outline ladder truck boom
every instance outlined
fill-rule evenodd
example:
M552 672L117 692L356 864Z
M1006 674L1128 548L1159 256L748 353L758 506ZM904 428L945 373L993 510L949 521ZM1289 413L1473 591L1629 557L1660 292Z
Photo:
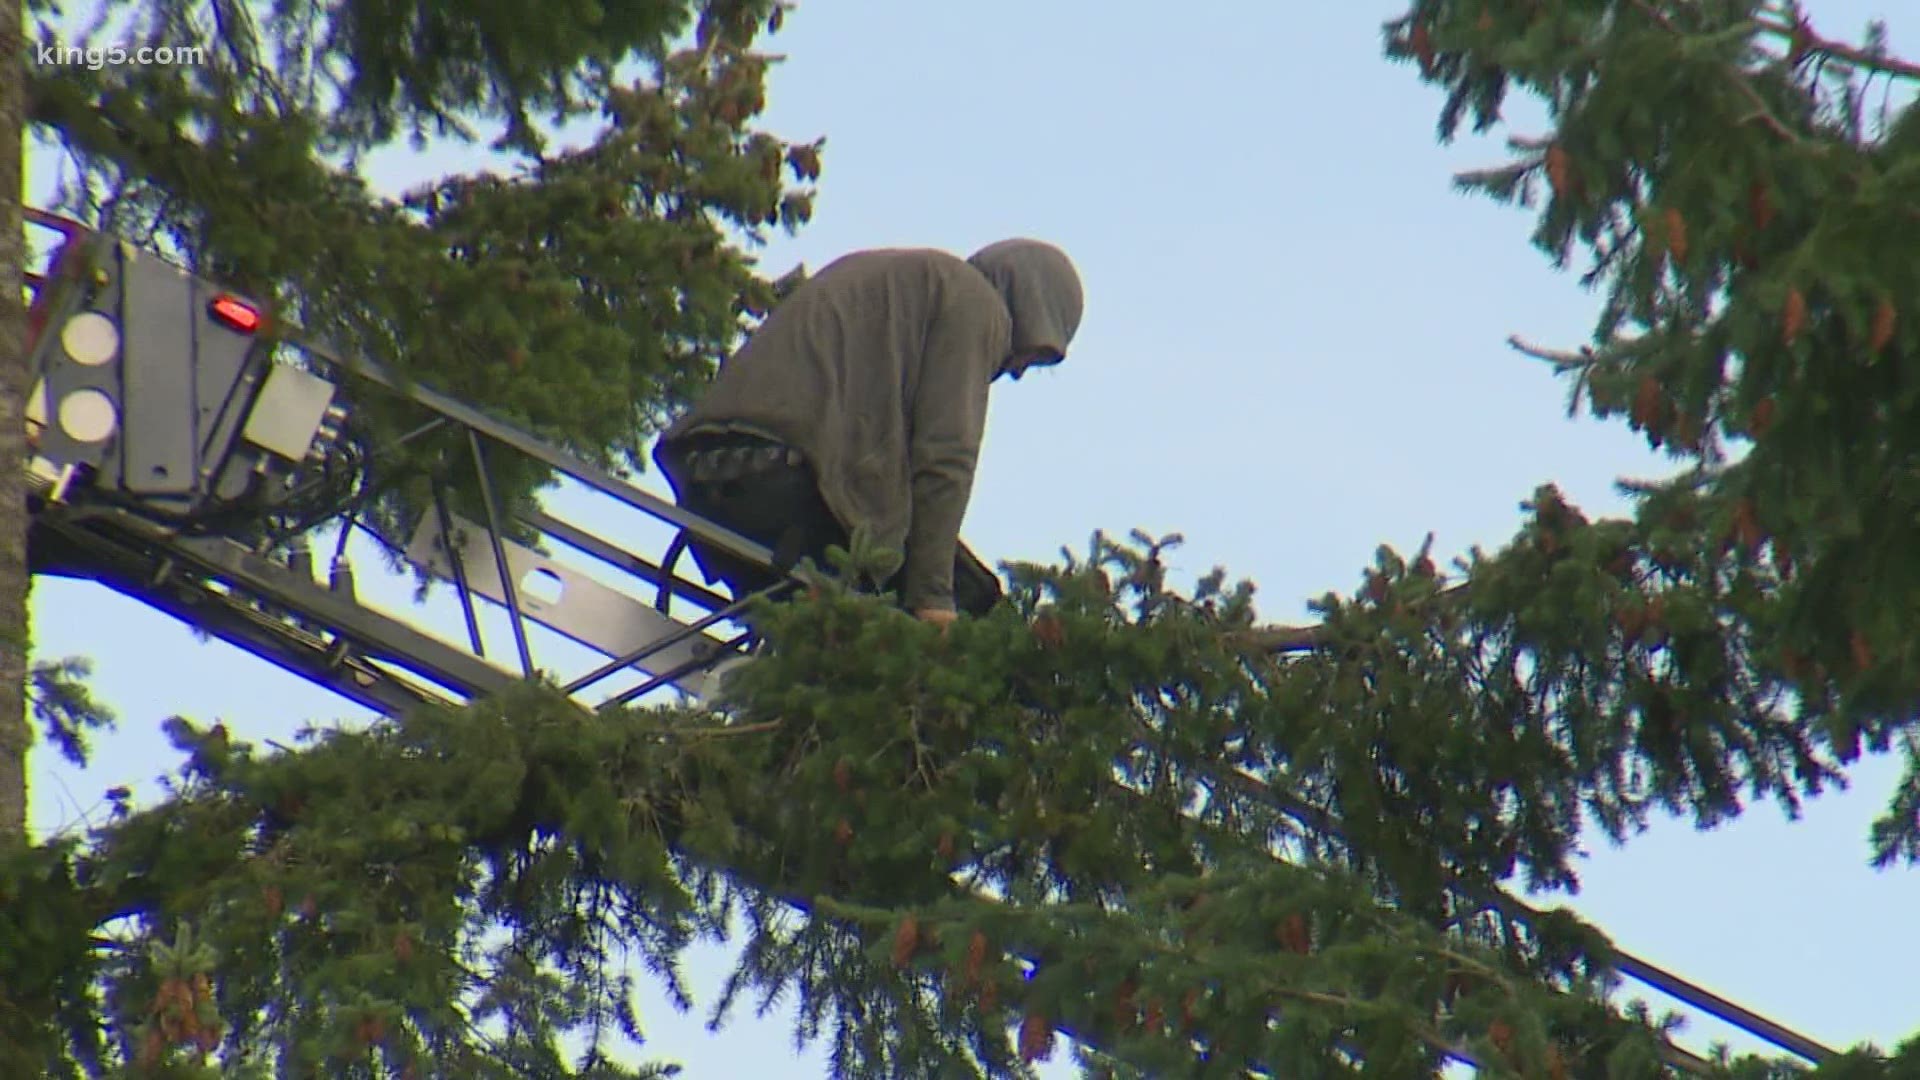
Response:
M390 717L422 701L469 701L536 674L527 632L531 622L592 650L605 662L564 685L581 702L606 709L668 686L697 698L710 694L719 671L743 658L754 640L739 618L749 598L727 598L676 571L694 538L771 568L774 555L763 547L457 400L399 377L369 359L342 355L269 326L263 306L135 245L30 207L28 222L60 233L60 244L43 274L29 274L29 561L32 572L97 581ZM411 538L378 538L424 574L454 586L463 607L468 641L456 644L358 600L349 566L327 566L323 584L298 536L276 536L266 523L297 509L307 513L301 531L330 523L371 532L348 498L308 505L358 453L386 454L429 433L451 434L486 510L479 522L453 515L440 491ZM487 454L521 454L678 532L658 560L609 541L546 509L507 515L487 473ZM348 388L403 396L428 420L422 427L370 449L356 441ZM605 563L636 587L614 588L511 538L510 525ZM476 612L480 599L508 611L516 655L504 662L488 656ZM591 694L629 670L648 676L640 685L596 702ZM524 586L536 574L559 584L557 597L535 597Z

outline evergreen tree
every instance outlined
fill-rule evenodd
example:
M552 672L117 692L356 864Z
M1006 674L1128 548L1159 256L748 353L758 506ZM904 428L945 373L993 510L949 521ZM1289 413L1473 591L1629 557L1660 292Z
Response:
M1545 487L1512 542L1448 568L1383 548L1354 595L1323 597L1311 632L1256 626L1249 587L1215 573L1184 592L1165 581L1162 540L1105 541L1057 566L1015 566L1008 610L939 633L821 573L806 600L759 613L773 648L738 673L720 710L644 709L591 718L544 686L270 754L182 720L172 730L189 762L172 797L73 841L22 852L0 878L0 949L20 960L0 985L0 1068L57 1075L633 1076L608 1058L634 1026L617 957L631 949L671 986L685 946L745 918L745 954L724 1000L791 994L849 1076L1011 1073L1073 1032L1108 1075L1240 1075L1250 1062L1284 1075L1428 1075L1459 1053L1496 1075L1651 1078L1686 1068L1757 1078L1790 1072L1770 1060L1676 1061L1656 1019L1613 1002L1609 943L1573 916L1531 917L1493 893L1506 879L1565 889L1583 829L1623 839L1662 810L1714 824L1763 799L1795 808L1865 753L1902 749L1910 771L1871 839L1882 866L1920 862L1920 756L1913 724L1915 674L1909 370L1920 353L1907 263L1920 111L1870 112L1868 89L1918 69L1739 0L1424 0L1386 29L1386 49L1446 92L1440 132L1492 127L1511 88L1548 100L1552 130L1514 140L1518 161L1462 179L1467 188L1539 208L1538 243L1562 265L1583 250L1608 303L1589 347L1543 355L1573 382L1575 408L1625 419L1684 466L1676 480L1638 486L1629 517L1593 520ZM240 120L285 98L241 82L112 98L99 126L46 90L34 110L129 178L111 212L169 222L194 259L592 455L632 455L634 416L672 407L768 292L730 248L702 249L707 285L698 319L642 333L664 298L533 229L595 207L620 170L449 185L471 210L377 208L322 157L455 112L508 116L604 57L557 27L539 68L501 61L478 15L433 24L435 49L381 58L398 33L350 5L314 35L357 65L302 138ZM576 338L613 329L632 396L612 416L562 414ZM528 279L563 267L566 304L478 314L457 302L483 283L508 295L502 253L520 252ZM1811 1074L1895 1078L1920 1072L1917 1042L1890 1057L1866 1047ZM462 361L435 333L526 351L519 381ZM733 152L688 165L686 199L708 200L753 139L728 126ZM679 237L688 217L626 202L638 250ZM779 198L775 177L741 165L741 219ZM660 136L619 110L595 154ZM674 23L661 11L621 46L654 56ZM439 282L436 303L407 310L380 283ZM729 125L724 97L670 99Z
M32 736L27 717L28 599L30 580L27 559L25 408L27 394L26 315L23 303L24 230L18 199L0 198L6 206L0 217L0 327L0 429L0 505L20 508L0 515L0 849L18 842L26 833L26 756ZM0 24L0 145L14 148L0 154L0 183L8 193L21 191L25 88L21 5L7 3Z

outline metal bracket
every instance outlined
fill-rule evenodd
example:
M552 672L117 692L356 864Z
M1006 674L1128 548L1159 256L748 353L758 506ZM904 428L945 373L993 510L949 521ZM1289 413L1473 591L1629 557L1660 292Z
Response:
M603 584L518 543L502 539L519 606L527 618L609 658L620 657L681 632L686 626L645 602ZM662 649L635 666L653 676L695 663L702 668L673 681L678 690L704 698L716 684L722 661L722 641L703 634ZM504 606L507 594L494 563L492 544L484 527L450 514L457 556L471 591ZM417 568L445 581L455 580L455 568L448 559L437 515L426 514L409 542L404 556Z

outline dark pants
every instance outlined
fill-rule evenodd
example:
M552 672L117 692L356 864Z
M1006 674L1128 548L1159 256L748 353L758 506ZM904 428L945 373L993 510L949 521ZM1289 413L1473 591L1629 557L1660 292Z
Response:
M848 532L824 502L811 466L785 448L756 439L730 436L691 440L662 452L659 461L675 489L678 505L693 514L735 532L772 550L777 564L771 571L694 539L688 546L709 582L724 582L736 599L777 584L804 557L828 569L827 547L849 545ZM1003 596L998 578L963 545L956 554L955 577L956 608L977 616L991 609Z

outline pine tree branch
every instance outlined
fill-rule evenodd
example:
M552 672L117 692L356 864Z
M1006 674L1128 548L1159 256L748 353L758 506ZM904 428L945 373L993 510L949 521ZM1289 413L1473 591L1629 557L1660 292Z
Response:
M665 737L677 739L701 739L728 738L770 733L784 727L784 721L773 720L753 724L735 725L720 723L710 726L679 726L662 733Z
M1536 154L1526 159L1497 166L1458 171L1452 176L1456 186L1474 188L1508 184L1529 170L1538 167L1542 162L1542 157Z
M1577 351L1563 350L1554 350L1532 344L1517 335L1512 335L1506 340L1510 347L1526 356L1551 363L1566 369L1586 367L1593 363L1596 358L1591 348L1584 346Z
M1785 40L1788 47L1788 62L1797 63L1809 55L1818 55L1890 77L1920 81L1920 65L1881 53L1872 52L1816 33L1808 19L1801 17L1792 22L1757 15L1747 21L1757 31ZM1759 122L1783 141L1797 144L1803 140L1774 114L1744 72L1733 71L1739 91L1756 110L1742 122ZM1633 0L1634 6L1663 28L1678 35L1682 33L1669 16L1647 0Z
M1288 985L1270 978L1257 987L1235 986L1236 993L1270 999L1268 1019L1274 1019L1282 1004L1289 1002L1332 1010L1347 1017L1369 1017L1396 1010L1393 1004L1382 999ZM1061 916L1065 906L1021 907L980 893L956 893L946 901L946 916L958 929L989 921L1005 924L1012 919L1042 925L1042 938L1048 922ZM1139 935L1129 942L1131 958L1205 965L1220 947L1207 942L1173 941L1150 935ZM1102 1053L1124 1033L1125 1022L1091 1013L1062 1017L1049 1025L1062 1034ZM863 909L833 896L814 896L810 908L814 913L864 927L869 933L883 935L893 928L902 913L889 909ZM1470 1048L1450 1040L1432 1024L1406 1019L1413 1036L1435 1054L1478 1069L1483 1064ZM1014 945L1002 953L1039 965L1058 964L1063 958L1051 948ZM1093 917L1115 929L1134 929L1111 912L1103 911ZM1340 1050L1364 1060L1364 1053L1344 1040L1335 1041ZM1465 958L1464 967L1482 971L1494 970L1478 960ZM1459 954L1436 949L1431 955L1450 960Z
M1796 24L1763 17L1755 17L1749 21L1761 30L1786 40L1796 56L1818 54L1887 76L1920 81L1920 65L1883 54L1877 54L1815 33L1808 19L1802 18Z
M1720 1019L1783 1046L1797 1041L1801 1048L1829 1056L1834 1052L1765 1018L1723 1000L1608 943L1609 954L1598 958L1604 966L1635 974L1650 973L1663 983L1660 988L1694 1004ZM1310 831L1345 841L1349 834L1337 816L1238 767L1209 772L1210 782L1288 817ZM1513 924L1533 925L1548 914L1512 896L1496 885L1477 887L1448 872L1445 888L1459 900L1499 915ZM1699 1077L1714 1074L1712 1063L1656 1032L1663 1058L1671 1066ZM1478 1063L1465 1048L1442 1040L1428 1042L1431 1048L1478 1068ZM1460 952L1442 951L1457 963L1503 979L1510 976ZM1145 811L1149 800L1143 793L1116 782L1109 787L1113 794ZM1065 1034L1097 1046L1096 1041L1063 1027ZM1139 728L1142 739L1152 739L1158 734L1142 724ZM1275 855L1276 865L1293 865ZM993 899L969 893L974 899Z
M1226 641L1237 647L1277 654L1305 652L1324 646L1326 629L1324 625L1272 625L1255 627L1227 635ZM1447 588L1429 598L1430 602L1439 602L1453 599L1466 588L1467 582Z
M1752 106L1754 111L1741 119L1740 124L1758 122L1785 143L1800 143L1800 137L1775 115L1744 72L1731 65L1728 70L1736 87ZM1684 32L1674 24L1670 16L1656 8L1647 0L1633 0L1633 5L1655 23L1676 36L1683 36Z
M1696 1000L1688 1002L1728 1023L1780 1045L1799 1043L1798 1052L1813 1051L1816 1057L1836 1057L1836 1052L1792 1031L1704 991L1610 944L1613 954L1602 961L1618 970L1650 973L1659 977L1668 993L1683 992ZM1219 776L1219 780L1238 793L1265 804L1313 830L1332 836L1344 836L1342 823L1330 813L1237 768ZM1449 875L1448 889L1466 901L1487 907L1518 923L1526 924L1541 918L1545 913L1496 887L1476 888ZM1663 1052L1670 1064L1700 1075L1712 1073L1710 1062L1661 1037Z
M1320 644L1324 632L1321 626L1269 626L1254 628L1231 636L1230 640L1237 645L1272 653L1285 653L1311 651Z

